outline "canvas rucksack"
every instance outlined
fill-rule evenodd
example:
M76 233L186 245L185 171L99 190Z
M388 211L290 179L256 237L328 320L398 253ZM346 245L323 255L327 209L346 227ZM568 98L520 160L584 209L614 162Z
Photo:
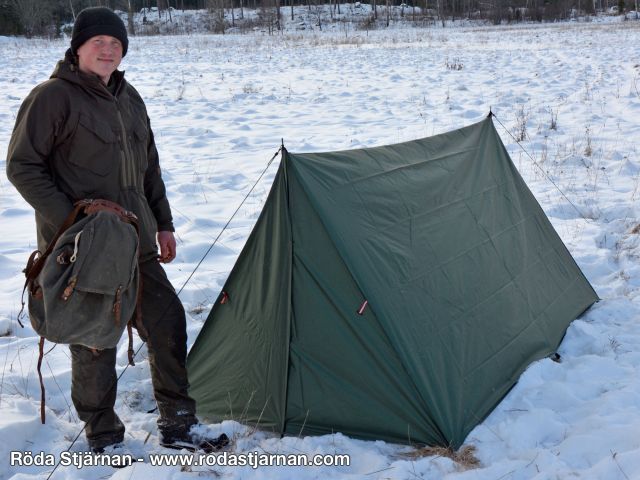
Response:
M129 362L133 365L133 347L130 322L137 310L136 326L141 325L138 305L139 289L138 244L137 217L113 202L102 200L83 200L76 203L74 209L53 238L44 253L37 251L32 254L25 270L25 288L29 293L29 316L32 327L41 336L38 369L39 375L44 339L56 343L81 345L98 350L116 347L125 329L129 328ZM81 211L86 215L76 222ZM41 413L44 422L43 407Z

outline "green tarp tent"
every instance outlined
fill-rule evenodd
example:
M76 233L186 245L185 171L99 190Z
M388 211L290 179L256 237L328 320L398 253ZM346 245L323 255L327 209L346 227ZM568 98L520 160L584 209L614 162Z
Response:
M337 432L358 438L459 447L469 432L489 414L531 362L555 352L569 324L598 299L514 166L489 117L479 123L441 135L395 145L340 152L295 154L285 151L264 209L189 355L190 392L197 401L199 415L210 421L237 420L281 433L323 434Z

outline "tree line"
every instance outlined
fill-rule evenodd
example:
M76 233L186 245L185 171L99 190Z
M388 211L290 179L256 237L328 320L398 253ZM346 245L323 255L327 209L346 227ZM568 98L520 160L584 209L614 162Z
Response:
M227 17L231 16L231 22L235 25L237 14L242 20L244 8L259 11L258 19L262 18L280 28L280 19L290 11L293 18L293 6L306 6L310 11L328 8L332 20L336 12L340 15L340 3L336 0L0 0L0 35L57 36L61 34L64 25L72 24L78 12L84 8L92 6L105 6L128 13L128 27L131 34L135 34L133 13L141 11L160 14L165 11L170 15L172 10L208 10L213 20L212 25L219 25L211 31L222 30L230 23ZM374 27L380 15L389 25L390 11L398 12L409 21L428 20L433 22L464 18L489 20L495 23L525 21L549 21L569 18L576 15L587 15L602 11L608 12L614 6L621 13L627 9L637 9L638 0L367 0L358 2L351 1L350 5L367 4L371 5L371 14L367 19Z

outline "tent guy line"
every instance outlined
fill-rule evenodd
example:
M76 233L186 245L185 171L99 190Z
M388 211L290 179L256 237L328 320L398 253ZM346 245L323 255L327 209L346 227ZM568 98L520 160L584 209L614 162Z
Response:
M576 211L580 217L589 223L593 223L591 219L585 216L571 200L567 196L540 165L538 163L533 157L506 127L494 113L491 110L488 116L491 118L492 116L512 138L531 160L535 166L541 171L544 176L559 192L562 196Z

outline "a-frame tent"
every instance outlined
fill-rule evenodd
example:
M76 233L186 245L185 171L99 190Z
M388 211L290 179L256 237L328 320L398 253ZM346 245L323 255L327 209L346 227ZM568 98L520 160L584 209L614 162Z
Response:
M514 166L489 117L479 123L441 135L394 145L341 152L296 154L285 151L266 204L187 359L192 393L202 417L211 421L234 419L281 433L323 434L337 432L358 438L459 447L469 432L491 412L530 363L555 352L569 324L598 298Z

